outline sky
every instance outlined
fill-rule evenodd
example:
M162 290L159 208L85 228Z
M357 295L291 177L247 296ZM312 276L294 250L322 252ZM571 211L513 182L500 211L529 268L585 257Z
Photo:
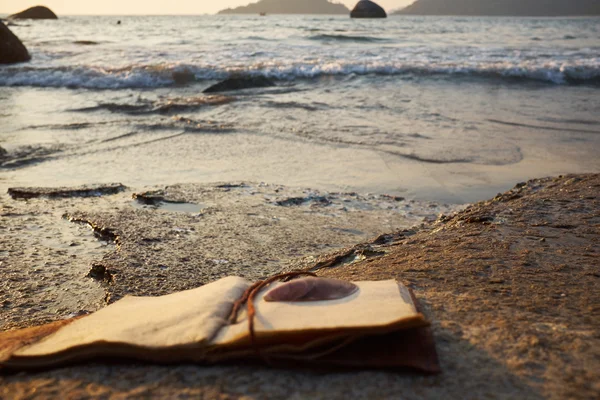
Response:
M196 14L215 13L222 9L247 4L258 0L221 0L217 1L209 0L103 0L97 1L85 0L0 0L0 14L10 14L18 12L35 5L44 5L50 8L58 15L75 15L82 14L101 15L108 14L119 15L140 14L144 15L157 14ZM415 0L377 0L377 3L389 11L406 6ZM358 0L336 0L343 3L350 9L356 4Z

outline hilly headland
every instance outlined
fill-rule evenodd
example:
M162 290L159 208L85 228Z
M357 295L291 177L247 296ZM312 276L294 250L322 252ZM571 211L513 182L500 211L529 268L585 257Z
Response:
M262 13L275 14L346 14L351 11L343 4L333 3L327 0L306 0L300 1L278 0L262 0L248 5L235 8L230 8L220 11L219 14L258 14Z
M579 16L600 15L600 2L596 0L514 0L492 1L470 0L418 0L411 5L394 13L398 15L444 15L487 16Z

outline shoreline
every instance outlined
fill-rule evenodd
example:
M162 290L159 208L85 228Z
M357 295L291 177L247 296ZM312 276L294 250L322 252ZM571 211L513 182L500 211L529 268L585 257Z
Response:
M564 173L596 173L600 165L594 160L584 163L573 156L564 157L557 148L548 147L540 151L534 142L523 145L523 159L516 164L502 165L486 165L470 163L437 163L406 159L374 149L342 144L313 142L299 138L272 137L248 133L237 133L224 135L186 135L170 140L168 153L161 142L145 144L141 147L124 145L116 156L100 152L78 154L76 150L59 150L57 154L24 156L16 161L25 163L19 167L11 168L8 163L13 161L10 147L8 153L0 157L8 166L0 169L5 175L0 181L0 193L12 187L42 186L49 182L56 186L76 186L89 183L120 182L139 190L160 185L189 184L210 184L214 182L252 181L301 188L312 188L323 191L355 192L397 195L421 201L433 201L457 204L468 204L486 199L509 189L517 182L526 181L537 176L554 176ZM581 158L588 160L590 154L584 153ZM591 152L592 146L585 151Z

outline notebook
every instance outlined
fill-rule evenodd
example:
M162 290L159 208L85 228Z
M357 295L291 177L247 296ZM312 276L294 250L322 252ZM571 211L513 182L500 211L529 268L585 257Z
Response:
M191 363L206 365L221 363L263 363L273 366L321 368L357 368L414 369L428 373L439 373L439 364L429 323L421 312L411 291L396 280L349 282L310 277L284 282L273 282L262 288L241 277L227 277L198 288L158 297L126 297L92 314L38 327L0 333L0 371L21 371L43 369L95 361L135 360L160 364Z

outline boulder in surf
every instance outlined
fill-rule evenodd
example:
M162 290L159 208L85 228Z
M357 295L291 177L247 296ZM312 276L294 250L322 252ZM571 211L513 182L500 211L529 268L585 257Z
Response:
M211 93L229 91L247 89L254 88L258 88L271 87L276 85L272 80L262 76L257 76L255 77L234 77L227 79L209 87L202 92L207 93Z
M57 15L52 11L48 8L44 6L36 6L27 9L23 11L9 16L8 19L58 19Z
M185 69L183 70L175 71L172 73L172 77L175 83L179 85L182 85L193 82L196 80L195 74L191 71L189 69Z
M27 49L14 33L0 21L0 64L10 64L29 61L31 58Z
M382 7L375 3L369 0L360 0L351 12L351 18L387 18L386 11Z

